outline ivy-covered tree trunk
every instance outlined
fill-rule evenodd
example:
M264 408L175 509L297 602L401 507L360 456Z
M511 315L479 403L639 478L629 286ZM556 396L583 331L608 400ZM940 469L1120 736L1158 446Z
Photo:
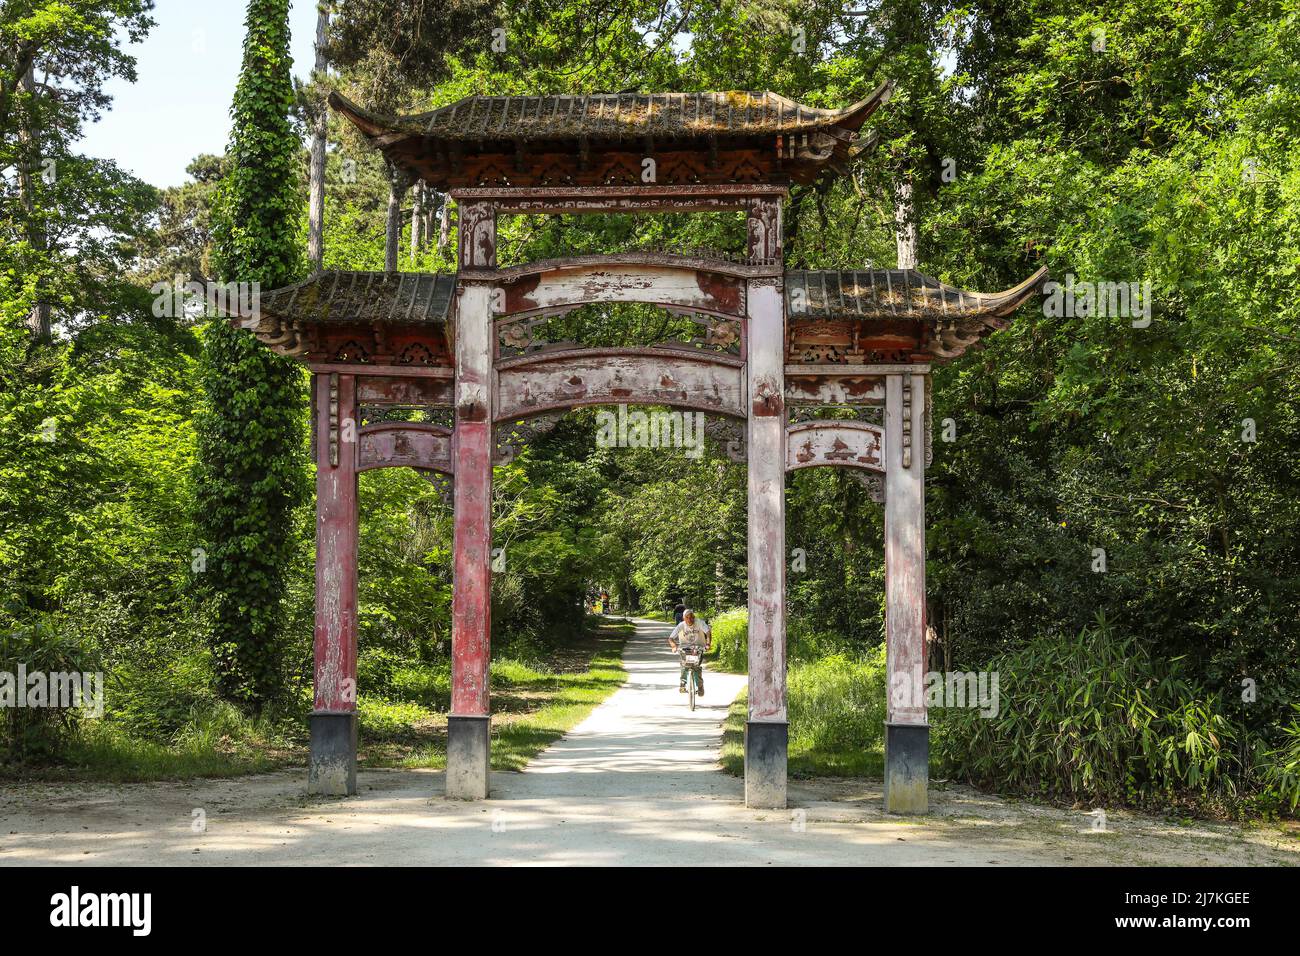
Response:
M206 330L200 373L204 405L198 420L197 524L205 539L206 567L199 576L221 694L255 713L276 696L281 686L283 569L290 563L293 510L304 500L304 379L298 366L261 346L251 335L215 319ZM288 0L249 0L243 65L234 100L229 172L218 192L214 229L214 262L218 282L254 283L264 291L293 281L300 271L298 141L288 120L293 98L290 74Z

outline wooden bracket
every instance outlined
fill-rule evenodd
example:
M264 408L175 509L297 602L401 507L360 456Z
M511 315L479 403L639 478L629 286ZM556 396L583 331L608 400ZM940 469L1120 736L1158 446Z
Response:
M911 468L912 451L912 375L909 370L902 375L902 409L901 424L902 428L901 443L901 463L903 468L907 469Z
M336 468L339 463L339 425L340 419L339 410L339 373L330 373L329 382L329 465Z

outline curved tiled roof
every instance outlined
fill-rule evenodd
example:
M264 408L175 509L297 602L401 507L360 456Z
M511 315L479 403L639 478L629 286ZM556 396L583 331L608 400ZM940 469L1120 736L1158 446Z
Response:
M795 319L867 318L876 319L931 319L984 317L999 318L1008 315L1039 290L1048 277L1047 268L1042 267L1022 283L1008 290L992 293L969 292L943 283L914 269L792 271L786 272L785 287L788 314Z
M813 334L826 323L867 322L898 330L898 322L921 327L907 336L938 360L956 357L994 331L1007 327L1009 315L1040 290L1049 277L1045 266L1013 288L993 293L968 292L948 285L915 270L789 271L784 276L786 307L793 336L802 328ZM301 282L261 294L254 307L230 318L276 350L298 355L303 335L313 326L353 324L413 327L447 322L459 277L454 273L320 272ZM660 255L627 254L622 261L645 260L695 269L709 266L702 260L673 259ZM536 263L501 271L503 278L537 269L554 268L582 260ZM732 264L716 263L724 271L744 271Z
M300 355L304 348L304 336L311 327L359 323L380 323L395 326L444 325L447 319L456 285L456 275L450 274L344 271L323 271L295 284L259 294L249 309L236 308L228 311L232 322L256 335L259 340L283 354Z
M623 169L627 154L654 153L666 162L663 183L810 182L830 170L842 171L868 148L872 138L858 136L864 120L889 99L895 83L889 80L858 102L837 111L810 107L773 93L735 92L515 96L471 96L435 110L407 116L386 116L363 108L334 92L328 101L395 164L440 189L486 186L595 185L639 177L641 168Z
M970 292L953 287L913 269L845 271L787 271L785 285L787 313L793 326L811 327L819 323L853 320L881 323L911 323L923 327L918 346L937 360L956 358L991 334L1010 325L1009 315L1040 291L1049 278L1045 265L1017 286L995 293Z
M866 118L887 100L894 84L890 80L861 101L837 111L808 107L771 92L732 92L515 96L470 96L433 111L401 117L389 117L363 109L336 92L330 95L330 104L381 145L394 138L412 135L466 142L488 140L525 141L565 139L585 136L595 139L636 141L648 136L693 138L714 135L757 135L839 130L848 138L859 129Z

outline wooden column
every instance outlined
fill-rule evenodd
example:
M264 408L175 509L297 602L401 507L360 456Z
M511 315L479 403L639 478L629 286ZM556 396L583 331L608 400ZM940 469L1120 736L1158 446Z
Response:
M885 523L886 623L888 689L885 760L885 809L891 813L925 813L928 809L928 728L924 688L926 610L925 605L925 518L924 499L926 375L907 372L886 376L885 458Z
M748 717L745 742L745 799L748 807L784 808L786 804L787 746L785 635L785 505L784 492L786 425L784 403L784 306L780 277L749 279L747 292L748 324L747 362L748 440Z
M452 449L454 461L454 534L452 636L452 696L448 727L446 795L452 799L483 799L489 794L490 718L488 681L490 660L493 424L492 349L492 286L490 280L464 276L466 271L495 269L495 214L488 204L469 204L460 209L460 257L463 275L455 314L455 424Z
M357 609L357 553L358 547L356 377L337 373L316 373L313 378L317 473L316 536L317 540L314 648L314 705L311 717L309 793L329 795L348 795L356 793L357 718L356 713Z

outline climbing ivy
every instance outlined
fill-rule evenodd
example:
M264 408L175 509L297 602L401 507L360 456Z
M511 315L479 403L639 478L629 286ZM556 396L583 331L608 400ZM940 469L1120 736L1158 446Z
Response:
M256 713L280 691L283 650L281 602L285 568L291 563L293 510L303 502L305 489L303 373L297 366L258 344L252 335L214 317L205 331L200 376L204 405L198 417L197 523L206 555L198 579L221 694ZM302 268L297 236L302 207L297 156L299 144L289 121L292 98L289 53L288 0L249 0L243 64L232 107L233 127L228 153L229 170L217 193L214 221L214 264L218 282L254 283L265 291L295 280Z

